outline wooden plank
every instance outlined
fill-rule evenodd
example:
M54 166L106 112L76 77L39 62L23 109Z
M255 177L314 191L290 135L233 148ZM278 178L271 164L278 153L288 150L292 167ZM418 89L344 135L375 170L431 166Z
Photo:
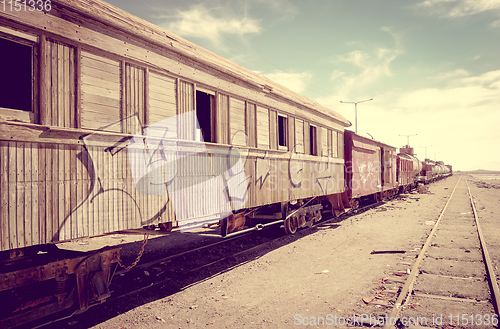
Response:
M154 111L154 114L161 116L164 118L175 116L177 108L176 103L172 103L160 101L151 97L149 99L149 103L150 111Z
M106 67L100 66L102 65L91 66L88 64L96 64L94 63L85 63L88 65L84 65L82 58L82 70L83 76L84 76L90 79L87 81L93 81L98 83L97 86L103 86L107 83L115 83L120 81L120 70L119 66Z
M327 129L323 127L318 127L318 138L319 136L318 144L319 148L318 151L318 155L323 157L327 157L329 153L328 150L327 133Z
M38 179L39 183L38 188L38 196L39 204L38 202L39 234L39 240L41 244L45 243L47 242L46 223L46 152L45 145L39 142L38 147L38 154L39 158L38 165Z
M304 145L304 124L303 120L295 118L295 145L296 143L295 152L298 153L304 153L305 148Z
M275 110L269 110L269 131L270 145L270 149L275 150L279 149L278 148L278 140L277 113Z
M338 148L339 147L338 140L338 132L335 130L334 129L331 133L331 157L337 158L339 153Z
M64 97L64 127L74 127L72 120L74 116L74 89L70 86L74 85L74 79L72 84L72 80L74 73L70 68L70 63L74 60L72 55L73 51L73 47L64 46L64 92L63 90Z
M71 223L71 187L72 183L71 178L71 145L60 145L60 151L63 155L64 168L63 175L64 175L63 182L63 192L64 198L59 202L63 203L63 207L64 221L67 223ZM74 236L72 233L71 235L72 239Z
M55 146L51 149L52 163L52 197L50 205L52 206L52 218L53 238L53 242L59 241L61 232L60 233L61 228L59 220L59 202L60 198L59 191L59 154L58 145L53 145Z
M84 174L84 168L83 163L80 159L76 163L76 184L77 186L76 191L77 207L72 225L72 235L75 239L76 237L80 238L85 236L86 226L86 220L87 218L84 207L83 202L85 195L85 191L86 187L83 180Z
M46 209L46 221L45 225L46 229L46 243L52 242L56 231L57 227L54 227L53 219L54 213L52 205L53 195L53 181L52 162L53 164L52 148L55 146L46 144L45 152L46 151L45 161L46 165L45 170L46 179L45 177L46 187L45 207Z
M81 75L82 77L81 67L82 63L81 62L82 56L81 51L81 47L79 46L75 48L74 59L74 71L74 87L75 103L74 120L73 120L75 128L81 128L81 114L82 105L81 82Z
M263 107L257 106L256 120L257 138L257 144L258 148L269 149L269 110Z
M87 63L87 61L91 61L98 62L105 64L109 66L119 66L119 62L112 59L101 56L87 51L83 51L82 54L82 59L86 61L83 63Z
M247 138L245 130L245 102L238 99L231 98L230 105L229 113L230 127L230 144L234 145L243 146L247 146Z
M29 246L33 245L33 222L34 218L32 216L32 193L33 189L32 174L32 143L26 143L23 154L24 162L24 185L25 183L24 199L25 203L24 204L24 242L25 240L24 246Z
M71 222L68 220L66 220L65 211L65 205L64 201L65 195L65 172L64 145L59 145L55 149L57 153L58 160L57 177L57 181L58 197L56 202L58 209L58 218L60 233L59 239L62 240L71 239L72 236L71 231Z
M67 109L64 108L65 104L64 96L65 82L64 62L65 60L65 48L61 43L57 43L57 74L57 90L52 92L57 92L57 107L56 114L58 118L57 122L57 126L65 127L65 113Z
M304 150L305 154L311 154L310 143L310 126L309 122L305 121L304 122Z
M113 208L112 207L113 215L113 231L117 231L119 228L120 213L119 212L119 204L118 200L121 196L118 190L118 171L117 173L118 165L118 159L117 154L113 155L109 152L110 161L111 165L110 170L112 173L111 178L112 182Z
M143 98L144 114L144 118L143 125L145 126L149 126L149 97L150 79L149 68L145 68L144 73L144 85L143 94L144 100Z
M98 222L98 234L103 234L105 231L105 223L104 219L105 211L105 206L103 194L99 194L104 187L103 175L101 173L103 165L103 156L100 147L92 146L92 158L95 163L95 170L97 188L94 190L96 191L95 198L96 205L94 213L94 217Z
M32 190L32 197L31 201L32 205L31 207L32 219L32 244L36 245L41 243L40 238L40 228L39 205L39 188L40 184L39 177L39 148L38 143L31 143L31 152L32 168L31 172Z
M120 99L120 85L119 81L101 81L96 78L90 77L82 72L82 93L101 96L113 99Z
M40 74L40 78L38 82L39 83L40 105L39 113L40 119L40 123L43 125L47 125L47 115L50 107L49 102L49 98L50 88L49 90L50 81L48 77L49 72L47 71L49 67L48 64L50 60L49 54L50 54L47 48L48 47L48 43L46 39L46 36L42 34L39 38L40 38L40 47L39 45L40 53L40 68L39 66Z
M9 155L8 142L0 141L0 250L8 250L10 237L9 236L10 231L9 230Z
M120 99L105 97L107 96L101 96L93 94L86 93L83 89L82 92L82 113L85 106L88 109L89 106L91 109L92 106L97 105L104 106L102 107L116 108L120 109L121 104L121 100Z
M16 203L17 209L16 213L17 221L16 225L17 231L17 247L21 248L25 246L25 222L25 182L24 171L25 173L24 158L24 143L18 142L16 144L17 158L17 173L16 190L17 196Z
M9 189L9 249L19 248L18 247L17 215L17 170L18 166L17 161L17 155L16 142L8 142L9 156L9 165L8 163L9 171L8 175Z
M50 95L51 105L50 113L48 116L48 124L52 126L57 126L58 121L57 112L57 105L58 107L57 98L57 94L56 92L58 88L57 81L58 83L57 75L58 77L57 66L57 45L51 41L47 43L49 44L51 63L50 61L51 73L50 79L51 81Z
M256 105L248 102L246 102L245 123L246 132L247 138L247 145L251 147L257 147L257 143L256 120Z
M66 169L65 173L69 173L69 176L66 176L67 181L67 185L69 185L69 192L66 188L65 192L70 203L67 206L67 216L69 216L71 223L75 222L76 215L79 202L77 195L78 182L77 179L77 162L81 161L77 157L76 146L72 145L69 145L69 153L68 157L70 162L68 164L67 158L65 163ZM74 236L72 230L72 235Z
M291 116L289 116L287 120L288 136L288 147L289 151L294 152L296 146L295 135L295 118Z

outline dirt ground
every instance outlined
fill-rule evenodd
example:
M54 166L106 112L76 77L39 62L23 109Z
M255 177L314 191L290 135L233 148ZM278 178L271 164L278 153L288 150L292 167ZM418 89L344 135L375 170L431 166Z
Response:
M390 308L383 305L396 296L388 293L377 303L366 304L381 289L397 291L414 260L457 181L459 176L454 176L429 185L429 194L413 193L401 196L382 205L338 222L325 223L312 229L306 234L275 247L269 246L255 253L250 259L243 260L224 273L206 278L178 291L154 298L137 296L126 297L140 305L118 315L116 309L112 304L99 306L101 315L106 314L94 328L293 328L298 326L321 327L347 327L346 319L364 315L383 316L390 312ZM494 224L494 216L498 219L500 196L500 177L471 177L480 184L471 184L472 193L478 204L478 211L489 218L489 236L499 251L498 229ZM83 318L72 318L59 323L67 327L80 327ZM370 254L374 251L406 251L402 253ZM492 256L499 267L499 252L493 252Z

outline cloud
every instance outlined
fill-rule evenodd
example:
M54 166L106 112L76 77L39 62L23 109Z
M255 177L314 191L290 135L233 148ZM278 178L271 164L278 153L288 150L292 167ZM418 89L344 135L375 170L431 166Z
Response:
M298 93L303 93L306 89L308 84L312 78L313 75L308 71L300 73L290 72L279 72L269 73L255 72L258 74L262 75L267 78L289 89Z
M425 0L414 6L417 8L423 8L431 14L447 17L460 17L477 14L483 12L500 9L500 0Z
M446 110L451 110L466 109L469 111L476 111L481 110L492 111L497 109L500 104L500 70L490 71L477 76L471 76L464 70L458 70L439 75L435 80L441 80L445 77L448 77L447 85L442 88L426 88L413 91L405 95L400 96L395 105L399 108L413 111L434 112Z
M346 98L363 96L354 94L359 90L361 90L367 87L373 86L383 78L392 76L392 72L389 65L400 55L404 53L400 36L396 34L388 27L382 27L380 30L390 34L394 38L395 46L392 48L379 47L370 51L360 50L355 50L346 54L339 56L334 59L335 63L344 67L343 71L334 70L331 75L331 79L340 81L338 86L334 92L334 94L341 98ZM350 64L346 68L345 64Z
M167 30L184 37L188 37L208 39L217 46L223 46L223 35L235 35L242 36L248 34L259 34L262 30L259 21L245 16L230 15L229 11L223 10L219 8L207 9L204 4L192 5L188 10L178 10L174 16L157 16L157 19L170 22L158 24Z

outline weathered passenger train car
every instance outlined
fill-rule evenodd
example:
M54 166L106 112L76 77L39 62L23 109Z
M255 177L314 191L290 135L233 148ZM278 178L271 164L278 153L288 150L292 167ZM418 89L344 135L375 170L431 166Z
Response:
M310 205L310 209L288 224L287 228L293 232L305 215L317 215L316 202L328 202L333 210L341 208L340 194L344 191L343 133L349 122L338 114L273 82L136 17L98 0L45 0L34 4L13 2L0 12L0 72L4 72L0 92L0 246L1 254L0 299L12 301L0 314L0 327L69 307L76 300L81 311L107 298L110 264L117 261L118 251L114 249L91 255L56 256L32 263L26 261L41 251L53 253L47 244L149 225L188 228L219 220L223 223L223 234L243 227L252 210L280 208L286 218L289 203L294 208ZM43 281L45 287L36 294L25 293Z

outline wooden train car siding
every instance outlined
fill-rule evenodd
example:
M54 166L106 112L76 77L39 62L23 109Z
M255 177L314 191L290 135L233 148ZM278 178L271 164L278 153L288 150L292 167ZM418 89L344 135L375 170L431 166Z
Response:
M257 147L257 142L256 119L256 105L248 102L246 102L245 128L246 129L247 141L247 146L252 147Z
M269 115L269 110L266 108L257 105L257 110L256 117L257 123L256 127L257 133L257 147L260 149L269 149L270 145L269 132L270 134Z
M113 124L120 121L121 117L121 75L120 62L96 55L86 51L82 51L81 66L81 124L84 129L104 130L121 132L121 127Z
M215 102L216 112L215 119L215 123L216 121L214 132L215 130L215 139L216 143L223 144L229 144L229 135L230 131L229 126L229 96L221 93L216 93Z
M145 109L146 105L145 88L145 70L128 64L122 65L122 71L124 81L123 90L124 91L122 109L123 112L121 121L122 125L122 132L130 134L137 134L145 124Z
M51 60L47 60L47 66L43 69L47 70L49 78L49 86L48 101L49 107L45 116L46 124L53 126L66 127L70 128L75 126L75 88L76 84L75 77L75 51L74 47L49 39L46 43L46 57Z
M229 113L230 123L230 144L240 146L247 146L247 140L248 138L246 130L245 109L245 102L241 100L237 99L231 98L230 103L230 109Z
M304 145L304 121L300 119L295 119L295 152L298 153L304 153L305 148Z
M331 187L306 181L318 174L309 164L321 161L321 175L341 178L343 161L339 153L339 159L310 156L310 123L319 129L338 129L340 146L343 128L349 123L339 115L270 81L100 1L84 0L79 2L55 0L51 11L44 14L25 12L0 12L0 23L9 27L0 31L8 34L11 26L13 37L25 39L33 47L34 87L34 106L28 123L9 122L0 110L0 233L2 250L102 234L117 230L167 222L196 221L239 209L283 201L292 198L340 192L344 187ZM211 143L203 144L197 142L195 123L197 107L197 90L212 95L210 108L211 132ZM278 113L286 120L286 146L278 151ZM292 173L282 170L295 154L300 158L292 159L305 169ZM170 149L159 147L164 131L176 146ZM169 181L169 187L155 191L150 182ZM299 189L285 185L291 174L294 182L307 188ZM226 176L229 157L236 167ZM157 160L168 163L157 168L150 164ZM132 136L142 130L146 136ZM137 166L143 169L138 175ZM107 33L102 33L103 23Z
M177 112L177 83L176 79L167 76L159 73L150 71L149 74L149 86L148 90L149 94L148 99L149 104L147 113L148 119L148 125L152 125L165 119L176 116ZM176 124L174 120L169 120L168 132L176 132ZM176 133L173 135L167 135L171 138L176 138Z
M194 140L194 133L196 116L194 111L195 107L195 97L194 84L180 80L178 84L178 90L179 104L177 121L177 125L178 139L189 140Z

